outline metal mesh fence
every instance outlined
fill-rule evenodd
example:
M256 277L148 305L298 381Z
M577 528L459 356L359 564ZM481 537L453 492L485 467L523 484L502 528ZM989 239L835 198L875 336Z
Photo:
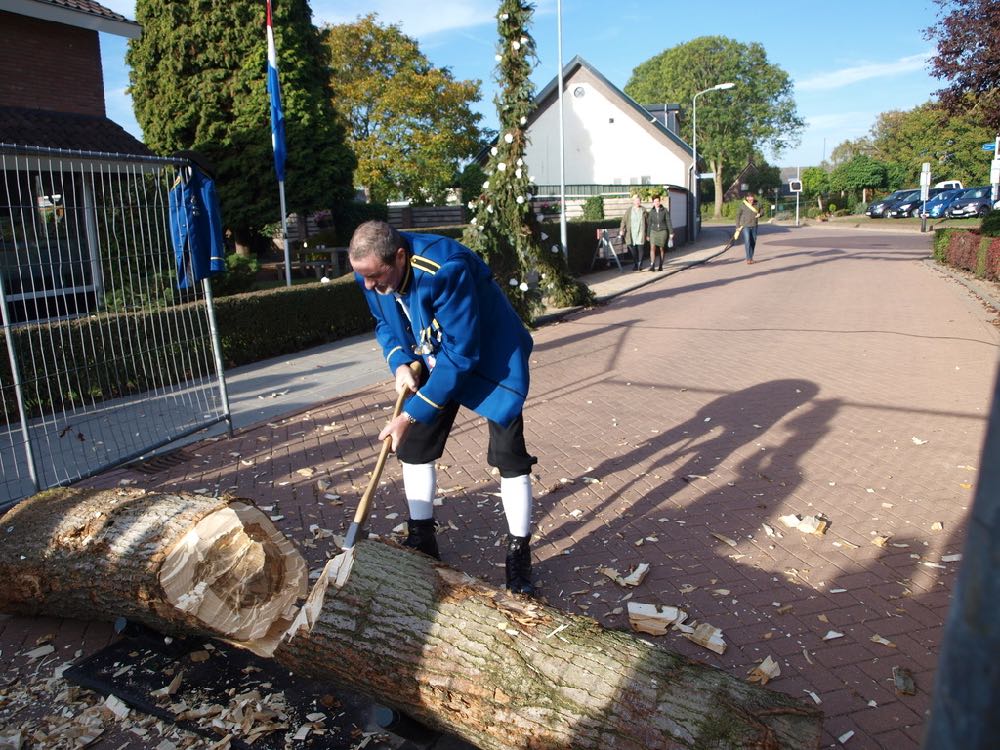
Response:
M178 289L176 261L170 238L169 193L187 163L179 160L18 147L0 144L3 187L0 196L0 306L3 316L3 354L0 358L0 507L44 488L68 483L92 475L229 417L209 282Z

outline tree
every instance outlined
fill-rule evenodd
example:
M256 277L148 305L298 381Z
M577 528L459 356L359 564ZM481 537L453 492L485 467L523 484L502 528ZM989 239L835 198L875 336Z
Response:
M278 191L273 165L266 73L265 4L246 0L209 4L192 0L136 0L136 19L143 27L143 36L129 42L130 87L137 118L148 146L163 155L187 148L201 151L215 167L224 221L233 231L239 248L247 249L252 231L274 220L279 211ZM344 143L344 130L331 106L323 50L306 0L286 0L273 5L273 23L278 56L288 152L286 182L288 205L302 211L334 206L352 196L353 155Z
M722 36L704 36L666 50L636 67L624 91L637 101L666 101L691 102L695 94L723 82L734 82L734 89L715 91L698 99L698 154L707 161L715 175L715 217L721 215L725 168L743 166L753 154L768 147L776 154L796 142L805 122L796 113L791 80L787 73L776 65L769 63L763 46L757 43L744 44ZM692 143L693 136L688 122L687 140Z
M856 156L862 154L871 155L872 151L872 145L869 139L865 137L861 137L852 141L850 140L844 141L832 149L830 157L830 163L834 167L851 160Z
M809 167L802 170L801 175L804 197L816 199L818 208L822 211L824 208L824 199L826 195L830 190L830 174L825 169L818 167Z
M323 27L322 38L330 56L330 85L333 105L348 123L350 141L358 160L356 182L365 187L372 202L384 202L395 199L409 199L419 203L441 201L447 189L453 186L459 163L478 152L480 114L473 112L469 105L480 100L480 81L455 81L449 69L433 67L421 51L416 41L402 33L397 25L381 26L376 14L369 14L353 23Z
M893 111L880 113L871 131L872 154L885 164L897 164L904 175L900 187L914 184L918 181L922 163L931 163L932 174L945 178L962 180L966 184L982 184L987 180L989 163L981 149L982 143L992 139L990 131L978 122L976 99L970 95L966 97L969 106L964 112L950 113L943 107L934 103L926 103L908 111Z
M834 169L830 176L830 186L832 190L854 193L861 190L861 199L867 202L867 189L877 188L884 185L886 178L886 170L885 165L864 154L859 154L850 161L842 164Z
M950 85L937 92L941 105L951 113L966 113L968 104L967 95L972 94L980 101L975 115L978 123L987 127L994 133L1000 133L1000 33L1000 4L995 0L935 0L939 6L939 21L925 31L926 38L937 41L937 55L931 59L931 72L935 77L950 81Z
M502 89L496 98L500 127L496 143L491 149L480 194L468 202L476 214L463 237L465 244L480 253L491 267L522 320L529 323L546 298L557 307L586 304L593 300L589 288L570 276L561 248L543 233L532 209L533 187L530 182L528 165L524 161L526 138L525 125L533 107L534 88L529 75L537 61L534 42L528 30L533 7L527 0L501 0L497 17L499 34L497 80Z

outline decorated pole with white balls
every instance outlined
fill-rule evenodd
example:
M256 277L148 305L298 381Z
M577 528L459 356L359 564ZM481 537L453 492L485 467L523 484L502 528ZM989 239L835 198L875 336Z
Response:
M496 79L502 89L495 100L501 128L485 169L488 178L483 184L482 192L467 204L476 213L463 237L464 243L481 254L491 267L521 318L527 323L548 304L557 307L587 304L593 300L591 290L570 275L566 259L557 244L552 244L536 218L532 207L533 179L525 162L526 129L534 107L534 88L529 76L537 61L534 42L527 30L533 9L529 3L518 0L502 0L497 16L499 36Z

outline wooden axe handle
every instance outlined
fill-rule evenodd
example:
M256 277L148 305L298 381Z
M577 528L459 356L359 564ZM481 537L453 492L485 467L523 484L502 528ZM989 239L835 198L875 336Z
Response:
M361 527L367 519L371 502L373 497L389 454L392 440L391 436L387 436L383 441L381 449L367 487L360 501L352 523L345 538L345 549L353 547ZM409 393L405 391L397 395L391 420L399 416L402 410L402 406ZM419 360L410 363L410 367L419 381L421 365Z

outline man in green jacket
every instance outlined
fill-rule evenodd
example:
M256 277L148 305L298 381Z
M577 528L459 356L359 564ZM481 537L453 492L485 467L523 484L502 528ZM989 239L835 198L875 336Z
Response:
M756 197L753 193L749 193L739 207L736 218L737 232L742 232L745 250L746 263L752 265L757 236L759 211Z

